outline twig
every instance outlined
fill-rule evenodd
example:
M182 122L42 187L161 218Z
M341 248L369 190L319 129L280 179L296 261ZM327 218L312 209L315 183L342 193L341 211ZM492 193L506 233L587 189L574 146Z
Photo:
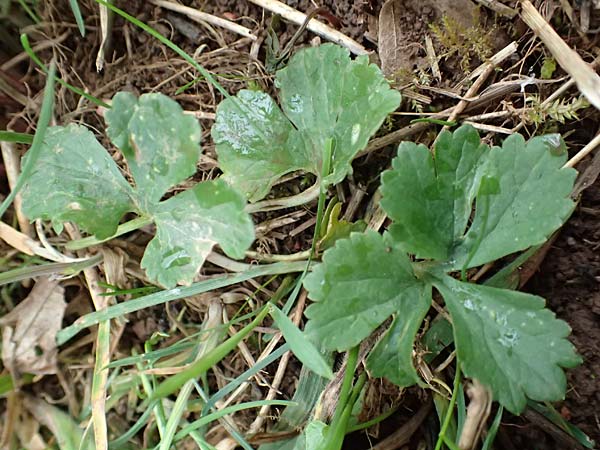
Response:
M365 55L369 53L362 45L338 31L314 19L307 24L307 29L322 37L323 38L338 44L346 48L355 55ZM281 16L284 19L301 26L306 20L306 15L285 4L275 0L248 0L252 3Z
M33 52L37 54L43 50L61 44L71 33L70 31L66 31L66 32L59 36L53 39L49 39L39 43L32 47ZM21 63L30 59L29 55L24 51L5 62L0 66L0 70L4 71L8 71L13 68L17 65Z
M503 4L496 0L474 0L478 3L492 10L501 15L511 18L517 14L516 10L508 6Z
M0 145L3 160L10 189L13 190L19 177L20 169L20 159L18 155L14 144L2 141ZM29 221L22 211L22 198L20 193L16 195L13 205L19 225L20 230L25 234L31 237L32 235L32 230Z
M521 19L527 24L549 49L553 56L559 64L575 81L580 92L598 109L600 109L600 78L590 66L590 65L583 60L580 55L567 44L545 20L529 0L523 0L521 3Z
M564 167L573 167L600 145L600 132L583 148L564 165Z
M509 135L513 134L513 130L507 128L475 122L471 120L466 120L461 123L468 124L479 130L483 131L496 133Z
M251 30L234 22L209 14L197 10L192 8L169 1L163 0L150 0L150 3L160 7L186 15L192 20L196 22L205 22L225 29L251 39L253 41L257 41L257 36L253 34Z
M396 431L372 448L372 450L392 450L397 449L408 443L413 435L428 415L432 406L431 400L427 400L416 413L412 416L410 420L403 425Z

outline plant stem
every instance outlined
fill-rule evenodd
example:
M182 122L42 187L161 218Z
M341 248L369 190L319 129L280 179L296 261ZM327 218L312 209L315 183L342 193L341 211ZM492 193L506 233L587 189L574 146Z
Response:
M453 410L456 403L458 392L460 385L461 376L460 367L459 361L457 360L456 368L456 372L454 380L453 392L444 421L441 428L435 448L435 450L440 450L443 442L444 442L445 434L447 430L453 415Z
M98 239L94 236L90 236L85 238L74 240L69 242L64 246L68 250L79 250L103 243L104 242L114 239L114 238L135 230L147 225L152 224L152 219L147 216L140 216L132 220L119 225L114 235L104 239Z
M347 426L347 418L348 414L346 411L353 392L353 381L358 360L359 346L356 346L348 351L347 356L346 367L338 401L334 415L331 424L328 436L324 445L324 449L329 450L339 450L341 445L340 438L343 440L345 433L345 429L344 422Z
M282 198L266 200L247 205L245 209L247 213L253 213L277 210L307 204L320 196L321 181L317 181L314 185L299 194Z

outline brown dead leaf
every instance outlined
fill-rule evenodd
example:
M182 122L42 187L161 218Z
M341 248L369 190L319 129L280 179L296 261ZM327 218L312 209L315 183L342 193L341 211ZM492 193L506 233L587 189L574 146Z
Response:
M27 373L43 375L56 373L57 355L57 349L55 339L56 334L61 327L66 304L64 300L64 289L55 281L51 281L47 278L40 278L27 298L20 303L10 312L0 319L0 324L3 328L2 335L2 361L16 379L21 373Z

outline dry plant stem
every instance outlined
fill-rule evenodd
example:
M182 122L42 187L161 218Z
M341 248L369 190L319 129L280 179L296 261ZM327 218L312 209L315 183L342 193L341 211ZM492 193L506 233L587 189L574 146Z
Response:
M250 351L243 340L237 345L243 357L249 367L253 367L256 363L256 362ZM269 386L268 382L260 372L253 375L258 384L264 386ZM230 321L226 310L227 309L223 308L222 313L222 322L226 324ZM234 336L238 331L232 326L228 326L228 332L230 336Z
M462 121L463 124L468 124L479 130L487 132L491 132L493 133L510 135L513 134L513 130L503 127L480 123L469 120Z
M185 15L195 22L205 22L225 29L251 39L252 41L256 41L257 37L253 34L251 30L234 22L209 14L197 10L174 2L162 0L150 0L150 3L172 11L180 13Z
M475 95L483 85L487 79L493 72L496 66L489 62L484 71L478 77L467 91L464 97L469 98L475 96ZM454 121L465 109L469 103L467 100L461 100L453 109L449 116L447 120L450 122ZM446 126L443 129L447 130L450 127Z
M104 66L105 51L108 43L110 30L109 19L109 13L108 8L104 5L98 4L99 9L101 34L101 40L97 54L95 65L96 64L97 72L101 72Z
M474 448L485 426L491 410L492 400L491 392L475 378L466 390L470 400L467 410L467 413L458 444L459 450L470 450Z
M97 333L94 372L91 395L92 420L94 435L95 446L96 450L108 450L108 431L106 415L106 407L107 387L109 370L105 367L110 363L110 321L104 321L99 324ZM92 267L83 270L90 295L96 311L106 308L110 297L101 295L105 292L99 287L100 277L96 268ZM64 228L70 235L71 239L81 239L80 233L71 225L67 223Z
M296 195L278 199L271 199L262 201L247 205L245 209L249 213L253 213L270 211L303 205L312 201L318 198L320 191L320 184L318 180L314 185L299 194Z
M0 147L10 189L13 190L17 182L20 171L20 158L14 144L12 143L2 141L0 143ZM21 232L30 237L34 235L29 221L22 211L22 198L20 193L18 193L15 198L13 204Z
M49 48L60 45L70 34L70 31L67 31L56 38L52 39L45 40L37 44L32 47L33 52L37 54L42 51ZM30 59L29 55L24 51L5 62L0 66L0 70L7 71L13 68L19 64Z
M0 238L15 249L29 256L37 255L47 259L52 260L51 255L35 241L28 236L16 230L3 222L0 221Z
M474 0L478 3L492 10L501 15L511 18L517 14L516 10L508 6L501 3L497 0Z
M573 167L577 164L583 159L600 145L600 132L583 148L564 165L564 167Z
M545 20L529 0L525 0L521 2L521 17L523 20L545 44L561 67L574 79L580 92L598 109L600 109L600 78L587 62L585 62L578 53L568 46L564 41Z
M336 30L328 26L317 20L313 19L307 24L307 29L324 38L346 48L356 55L365 55L369 53L364 47L357 42ZM291 7L283 3L276 0L248 0L252 3L281 16L284 19L301 26L305 21L307 16Z
M291 356L291 352L288 351L282 356L271 386L266 396L266 400L273 400L277 394L287 368L287 366ZM261 407L257 417L249 427L248 434L251 435L258 433L262 427L272 406L266 405ZM302 317L306 303L307 297L307 290L302 290L300 297L299 295L298 303L291 319L294 324L298 326Z
M249 385L249 382L243 382L225 401L218 403L219 409L229 406L236 398L244 392ZM257 360L258 362L267 357L272 353L275 348L282 338L282 333L278 332L269 343L265 349L261 354Z
M412 416L410 420L389 436L372 448L372 450L395 450L400 448L409 442L412 435L416 432L431 410L432 404L431 400L429 399L423 404L416 414Z
M461 86L469 80L474 79L480 76L490 65L497 66L518 51L518 46L516 42L512 42L509 44L494 55L487 61L479 66L464 79L458 84Z

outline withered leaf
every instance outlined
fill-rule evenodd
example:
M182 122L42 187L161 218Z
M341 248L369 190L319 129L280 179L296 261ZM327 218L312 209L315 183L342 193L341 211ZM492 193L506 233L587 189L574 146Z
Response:
M64 300L64 290L57 281L52 281L47 278L41 278L36 284L28 296L10 312L0 319L0 324L3 328L2 333L2 360L5 367L15 376L24 373L38 374L39 375L56 373L57 357L57 349L55 339L56 334L61 327L66 304Z

